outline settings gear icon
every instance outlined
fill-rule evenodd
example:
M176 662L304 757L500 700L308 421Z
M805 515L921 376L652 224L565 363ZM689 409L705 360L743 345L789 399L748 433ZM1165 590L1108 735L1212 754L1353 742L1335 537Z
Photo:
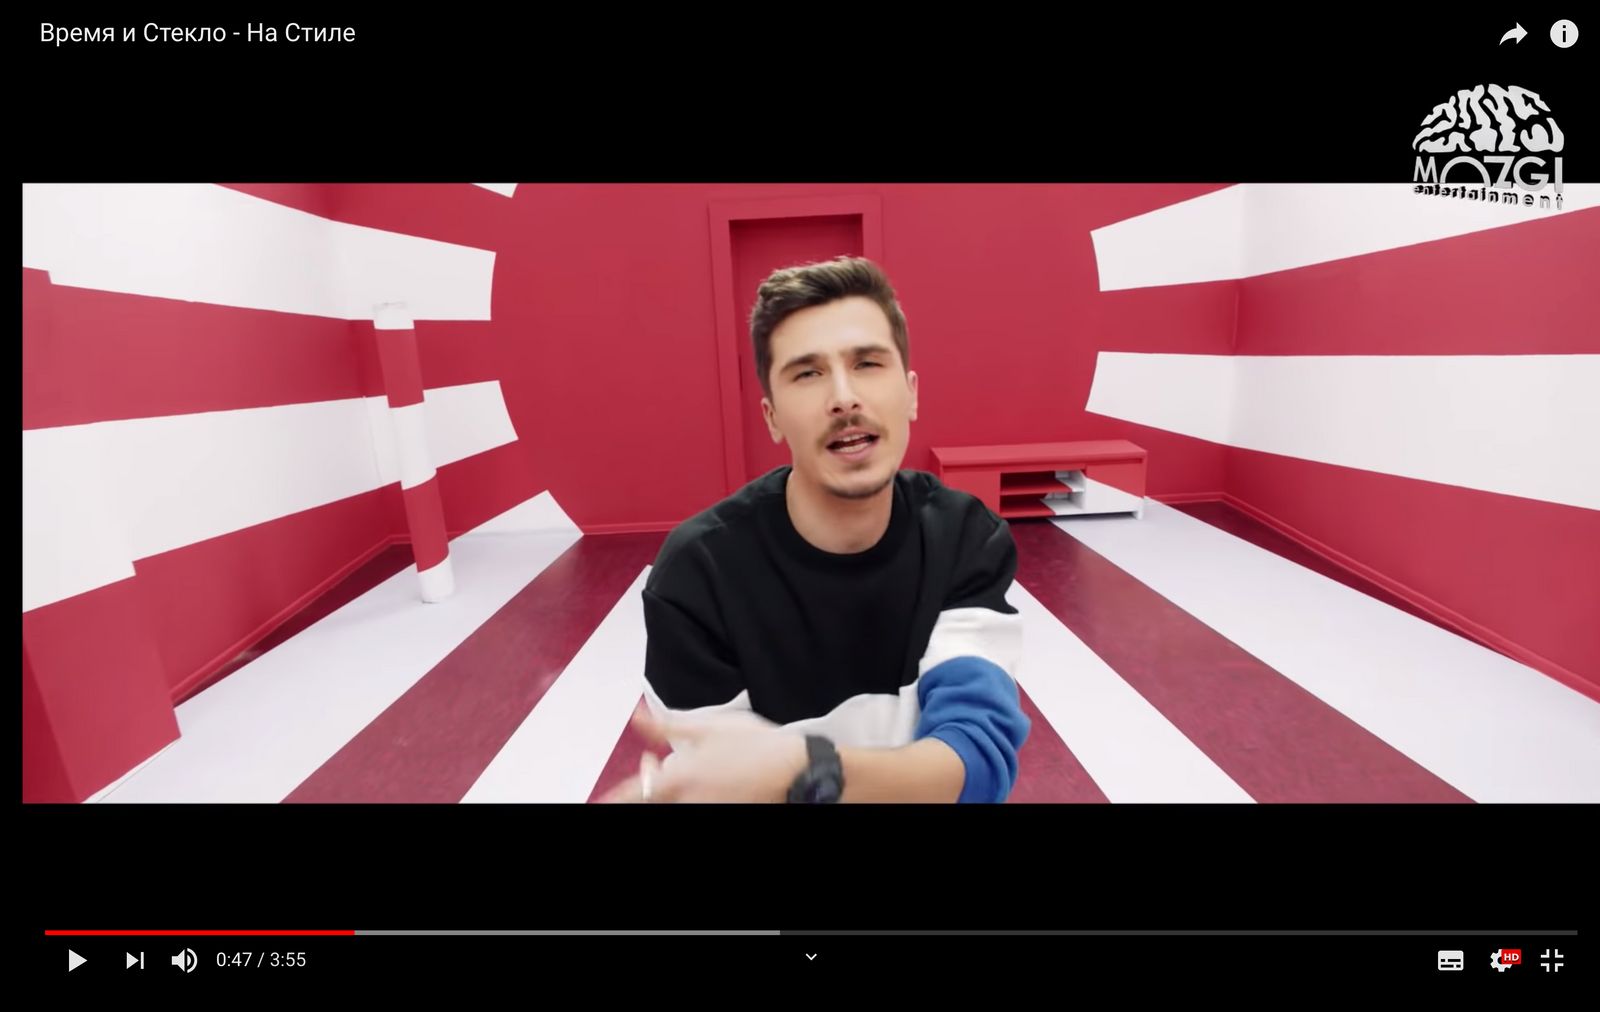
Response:
M1491 955L1490 964L1491 968L1497 971L1502 972L1510 968L1512 964L1501 961L1502 950L1495 950Z

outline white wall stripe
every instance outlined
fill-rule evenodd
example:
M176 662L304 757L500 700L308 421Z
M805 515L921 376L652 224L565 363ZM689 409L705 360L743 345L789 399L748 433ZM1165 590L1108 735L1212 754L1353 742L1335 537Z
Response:
M475 185L499 194L506 197L512 197L518 184L512 183L476 183Z
M1411 184L1249 184L1231 187L1162 208L1091 231L1102 291L1238 279L1533 221L1600 206L1600 184L1565 184L1561 209L1515 206L1416 194Z
M117 507L118 500L106 479L109 470L98 434L83 426L24 431L22 433L22 608L23 612L135 576L133 551L128 542L124 520Z
M1090 231L1102 291L1245 277L1244 231L1247 187L1240 184L1164 207Z
M645 657L646 634L641 593L650 570L647 566L628 588L463 798L463 802L482 803L534 802L579 803L586 802L639 701Z
M1100 352L1086 410L1241 448L1592 509L1600 506L1600 355L1446 356L1209 356Z
M562 510L551 495L545 494L530 499L518 506L501 514L475 529L475 534L524 533L535 531L568 531L580 534L580 529Z
M451 560L460 577L458 590L446 603L428 604L418 600L413 565L177 707L181 738L101 797L106 802L274 803L284 798L509 601L579 537L571 531L482 537L476 530L451 541Z
M487 250L334 221L213 184L28 184L23 186L23 266L49 271L55 284L155 297L352 320L370 320L376 304L402 300L416 319L489 320L495 254Z
M427 425L427 443L432 464L441 466L517 440L518 436L510 417L500 384L497 380L478 383L428 389L424 393ZM398 470L390 480L399 480Z
M1237 369L1234 356L1106 352L1097 354L1095 371L1085 410L1224 444L1231 438L1233 407L1236 399Z
M414 321L405 302L389 302L374 307L373 317L374 329L378 331L405 331L414 329Z
M1148 502L1143 520L1111 518L1089 525L1053 520L1056 526L1473 799L1482 802L1600 802L1600 704L1533 669L1157 502Z
M1033 703L1110 801L1141 803L1249 803L1254 800L1214 762L1019 583L1014 583L1006 597L1024 619L1023 655L1018 680Z
M35 608L128 576L130 562L377 489L401 479L387 399L376 397L104 422L24 431L24 530L23 611ZM426 390L431 450L441 466L516 440L498 382ZM92 506L110 501L116 508L101 515Z

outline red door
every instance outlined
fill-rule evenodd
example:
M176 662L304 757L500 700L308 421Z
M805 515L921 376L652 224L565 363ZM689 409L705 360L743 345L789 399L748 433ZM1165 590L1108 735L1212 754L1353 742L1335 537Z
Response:
M754 351L749 335L749 318L760 283L775 269L830 259L842 255L863 256L862 216L845 215L738 220L730 222L732 266L739 337L740 415L743 427L746 482L792 460L786 443L774 443L764 421L760 405L762 389L754 368Z

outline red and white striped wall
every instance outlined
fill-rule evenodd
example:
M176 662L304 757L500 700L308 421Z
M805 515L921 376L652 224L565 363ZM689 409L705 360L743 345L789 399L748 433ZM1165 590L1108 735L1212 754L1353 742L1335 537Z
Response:
M338 221L224 186L186 185L32 185L24 187L23 565L25 798L81 801L178 737L173 707L289 616L394 542L414 541L425 597L436 598L448 590L447 528L468 529L534 494L497 375L446 370L456 382L428 387L412 329L401 379L389 389L395 345L374 340L374 306L398 301L421 326L488 319L495 260L493 251Z
M1232 354L1204 355L1101 350L1086 404L1089 412L1228 447L1223 495L1231 503L1477 639L1585 692L1600 691L1600 489L1600 289L1592 283L1600 261L1600 186L1566 185L1562 211L1492 205L1413 194L1409 186L1248 185L1211 193L1098 229L1093 234L1102 289L1126 301L1176 285L1237 284L1238 303Z

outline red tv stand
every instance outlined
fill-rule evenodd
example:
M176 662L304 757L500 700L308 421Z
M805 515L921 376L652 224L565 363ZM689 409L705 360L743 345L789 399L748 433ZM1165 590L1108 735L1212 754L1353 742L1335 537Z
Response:
M947 486L974 494L1003 519L1014 519L1128 512L1141 517L1146 483L1146 450L1125 440L1092 441L933 448L936 474Z

